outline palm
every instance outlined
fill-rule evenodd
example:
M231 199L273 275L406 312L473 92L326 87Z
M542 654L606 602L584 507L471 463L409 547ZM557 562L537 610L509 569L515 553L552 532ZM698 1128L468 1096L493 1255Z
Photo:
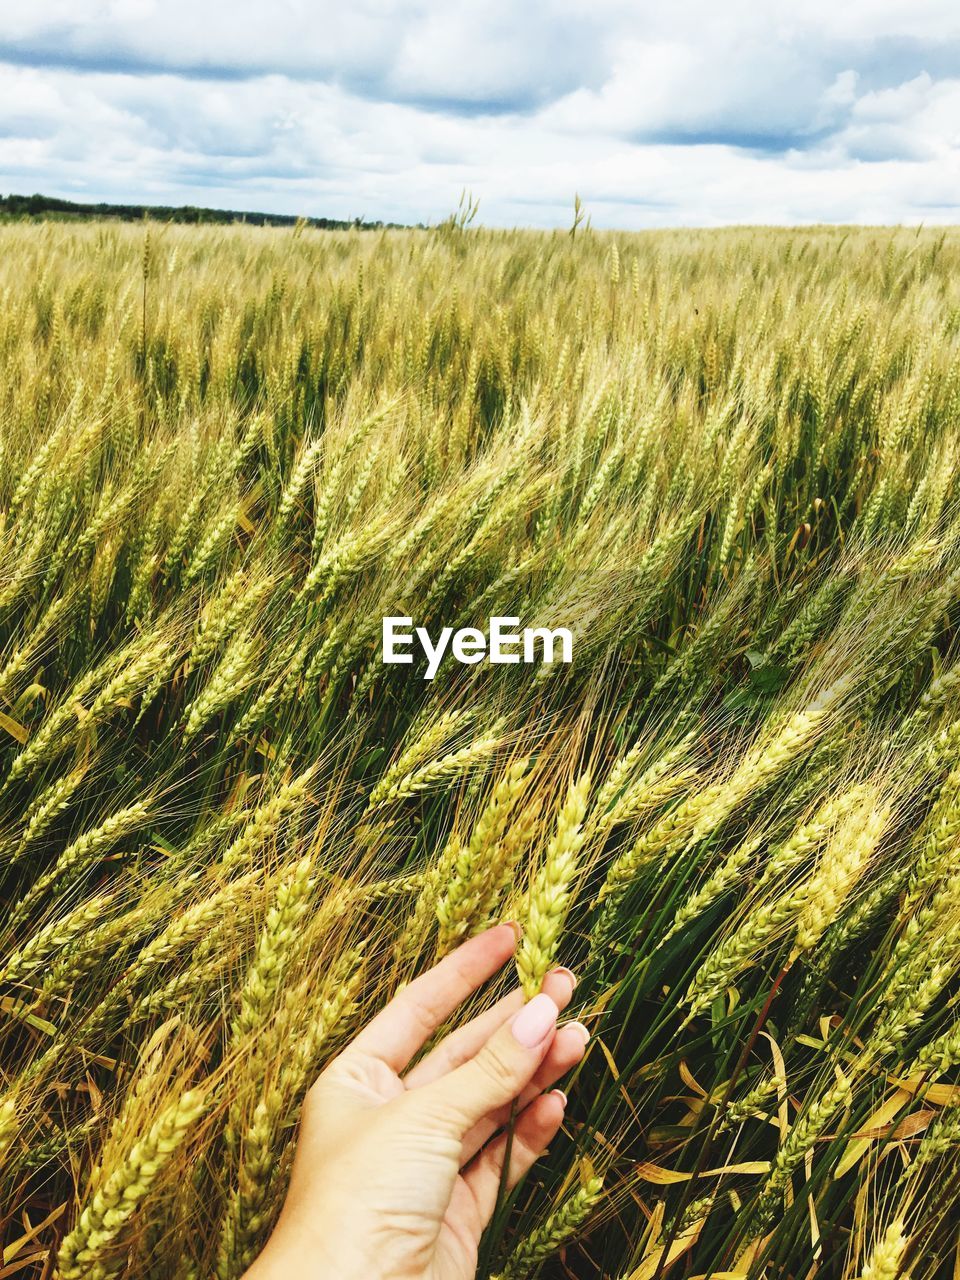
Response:
M476 1276L479 1243L485 1223L481 1219L476 1201L465 1179L459 1173L456 1178L448 1209L444 1217L437 1240L433 1274L434 1280L472 1280Z
M472 1280L476 1273L479 1242L484 1226L477 1202L459 1168L474 1154L474 1145L482 1140L479 1132L469 1144L465 1143L459 1159L455 1163L439 1152L434 1167L424 1168L422 1156L418 1158L417 1174L431 1184L445 1185L453 1173L453 1184L445 1211L439 1220L427 1210L419 1231L425 1241L435 1241L433 1266L430 1274L438 1280ZM352 1113L378 1108L404 1095L408 1087L403 1078L378 1059L366 1059L361 1064L358 1060L340 1082L343 1124ZM488 1116L484 1129L492 1133L499 1122L497 1116Z

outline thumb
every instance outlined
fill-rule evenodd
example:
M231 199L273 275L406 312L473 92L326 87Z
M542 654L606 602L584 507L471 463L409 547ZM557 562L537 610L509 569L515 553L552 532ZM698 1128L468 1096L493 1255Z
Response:
M461 1137L488 1113L509 1103L529 1084L545 1056L555 1034L559 1008L548 995L540 993L527 1003L510 1022L498 1029L473 1058L434 1083L417 1090L415 1095L429 1113L430 1118Z

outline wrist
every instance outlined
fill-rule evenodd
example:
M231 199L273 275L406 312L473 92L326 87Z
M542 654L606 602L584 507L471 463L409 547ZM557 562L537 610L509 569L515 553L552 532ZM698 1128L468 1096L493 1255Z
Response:
M311 1231L305 1235L285 1231L279 1223L262 1251L244 1274L241 1280L310 1280L314 1277L336 1276L338 1280L370 1280L370 1269L360 1264L358 1260L341 1256L341 1250L331 1248L322 1238L322 1233Z

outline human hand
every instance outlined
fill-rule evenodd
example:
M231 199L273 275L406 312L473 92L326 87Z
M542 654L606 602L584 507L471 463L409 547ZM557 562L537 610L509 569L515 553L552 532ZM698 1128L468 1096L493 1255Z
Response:
M579 1022L557 1028L557 1015L570 1001L576 980L566 968L547 974L541 993L526 1003L518 990L445 1038L408 1072L409 1063L453 1011L511 958L517 942L514 925L499 925L468 941L404 989L321 1074L306 1097L288 1195L277 1226L245 1280L474 1280L480 1236L495 1210L508 1143L503 1129L518 1102L506 1185L512 1188L547 1147L561 1125L567 1098L551 1085L582 1058L589 1034Z

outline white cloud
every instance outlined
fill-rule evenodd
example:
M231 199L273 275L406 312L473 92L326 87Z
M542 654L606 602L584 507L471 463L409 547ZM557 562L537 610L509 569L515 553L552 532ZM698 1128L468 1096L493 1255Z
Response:
M0 190L39 190L66 195L414 221L443 217L467 185L481 198L481 219L494 224L566 225L575 189L587 200L595 225L646 226L681 223L960 220L960 7L942 0L813 0L757 6L750 0L678 0L670 7L627 0L487 0L373 0L335 8L309 0L276 0L271 9L252 0L36 0L0 17Z

